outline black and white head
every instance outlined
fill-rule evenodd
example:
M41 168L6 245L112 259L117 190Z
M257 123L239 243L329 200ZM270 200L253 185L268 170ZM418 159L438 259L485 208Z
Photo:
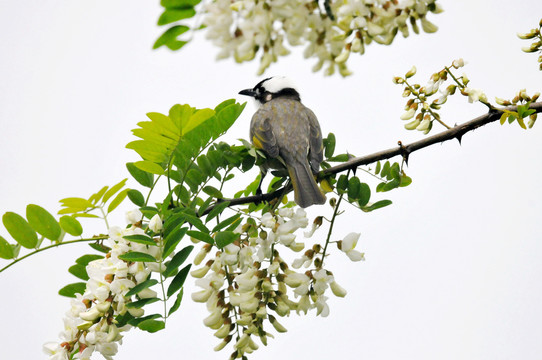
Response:
M281 97L288 98L300 101L300 95L295 85L291 79L283 76L275 76L262 80L252 89L246 89L239 92L239 94L253 97L259 106L274 99Z

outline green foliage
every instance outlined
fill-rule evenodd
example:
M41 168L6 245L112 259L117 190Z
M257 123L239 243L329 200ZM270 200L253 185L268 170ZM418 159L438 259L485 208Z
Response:
M86 283L82 282L79 282L75 283L69 284L60 289L58 293L63 296L73 298L77 297L76 296L76 294L83 294L86 288Z
M124 260L128 262L155 262L157 261L153 256L146 253L139 252L133 251L131 251L119 256L119 259Z
M15 213L11 212L7 212L2 216L2 221L6 229L16 242L22 246L26 248L31 249L37 246L38 242L38 238L36 233L28 223L23 217Z
M153 50L165 45L171 50L178 50L188 43L189 40L179 40L178 37L191 29L184 23L179 23L179 21L189 19L193 17L196 14L195 7L201 0L162 0L161 4L164 9L158 20L158 25L162 26L177 23L177 24L169 28L158 38L153 46Z

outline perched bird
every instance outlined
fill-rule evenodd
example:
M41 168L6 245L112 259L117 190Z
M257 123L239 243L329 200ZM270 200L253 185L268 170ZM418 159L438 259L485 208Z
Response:
M258 105L258 109L252 118L250 126L250 139L255 147L264 151L272 161L267 162L262 168L262 179L269 168L278 169L286 167L293 186L295 202L300 206L304 208L314 204L325 204L326 198L316 182L313 174L318 173L323 157L323 147L321 130L315 114L301 103L300 95L292 81L285 77L271 77L261 81L252 89L246 89L239 92L239 94L253 97Z

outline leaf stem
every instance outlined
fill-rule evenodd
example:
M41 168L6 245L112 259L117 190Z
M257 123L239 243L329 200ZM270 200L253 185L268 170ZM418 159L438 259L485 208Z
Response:
M26 255L15 260L1 269L0 268L0 273L22 260L33 255L46 250L52 248L75 243L84 242L89 242L108 239L110 237L107 235L103 235L101 236L95 236L91 238L87 239L81 239L63 242L55 244L50 245L36 250L27 254Z

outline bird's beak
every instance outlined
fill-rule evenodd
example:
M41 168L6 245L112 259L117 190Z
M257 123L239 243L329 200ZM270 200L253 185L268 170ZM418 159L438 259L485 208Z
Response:
M248 96L253 97L257 96L256 95L256 92L251 89L246 89L241 91L240 90L239 94Z

